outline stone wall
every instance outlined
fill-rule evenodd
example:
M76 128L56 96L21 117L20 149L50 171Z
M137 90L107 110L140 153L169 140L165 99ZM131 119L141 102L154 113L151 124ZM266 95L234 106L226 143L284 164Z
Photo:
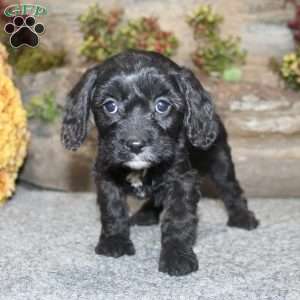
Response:
M242 44L248 51L248 59L244 71L243 81L238 84L228 84L213 81L207 78L201 78L205 86L212 94L217 104L218 111L222 116L229 131L231 145L238 175L248 195L268 197L300 196L300 122L299 116L300 110L299 93L284 90L275 75L267 68L270 56L280 57L294 48L292 36L285 24L293 15L292 7L283 8L281 0L217 0L213 1L179 0L158 0L78 1L52 0L44 3L49 8L49 16L42 18L47 30L42 40L49 47L65 46L69 53L69 65L64 68L19 78L18 83L22 90L25 101L44 90L53 89L57 91L57 100L63 107L66 94L86 67L83 59L77 55L81 37L76 17L91 4L97 2L103 7L108 9L116 6L125 8L126 17L158 16L163 29L174 31L181 43L174 61L193 68L190 57L191 52L196 48L191 30L185 22L186 15L201 3L210 3L226 18L222 29L223 33L242 36ZM22 176L23 180L42 186L66 190L89 190L93 188L93 181L90 172L95 149L96 135L94 130L85 145L76 153L71 153L64 150L59 141L60 121L51 127L33 121L30 126L33 133L30 154Z
M248 59L248 63L245 69L246 80L274 85L278 84L267 67L268 61L271 56L276 57L280 57L285 53L292 50L294 47L292 36L289 30L285 25L287 20L293 16L293 9L291 6L283 7L283 0L213 0L207 1L187 0L183 1L175 0L132 0L96 1L90 0L82 1L52 0L45 3L49 9L49 16L44 19L47 29L47 43L60 45L64 36L63 42L72 52L71 59L74 63L78 63L78 59L76 51L81 40L81 36L76 18L83 11L92 3L97 3L105 9L110 9L117 6L125 9L125 17L131 18L143 16L158 16L161 24L164 29L174 31L181 42L175 61L192 67L189 56L195 47L195 42L193 38L191 30L186 23L186 16L196 8L200 3L209 3L221 14L226 18L221 31L226 35L228 34L241 36L242 40L242 44L247 50L249 55Z

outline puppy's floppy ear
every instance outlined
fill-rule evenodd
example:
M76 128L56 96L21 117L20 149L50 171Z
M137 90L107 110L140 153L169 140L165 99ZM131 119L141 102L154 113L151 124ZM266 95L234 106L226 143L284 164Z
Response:
M97 78L97 73L96 68L92 68L85 72L78 83L75 86L68 95L64 113L61 134L61 140L65 148L69 149L74 151L78 149L83 142L87 134L87 123L88 123L91 100L94 89L95 82Z
M179 86L185 98L186 104L186 108L184 120L184 124L186 129L186 134L191 144L195 147L204 149L204 150L210 147L216 139L218 134L218 125L213 104L209 94L204 89L198 80L192 72L192 71L183 68L181 72L179 72Z

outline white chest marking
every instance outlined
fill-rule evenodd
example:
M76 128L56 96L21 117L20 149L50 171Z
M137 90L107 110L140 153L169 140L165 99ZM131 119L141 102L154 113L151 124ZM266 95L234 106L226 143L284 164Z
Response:
M145 170L137 171L133 171L131 172L126 176L126 180L129 182L132 187L137 188L142 187L143 185L143 179L145 176L147 172L147 169L143 169Z

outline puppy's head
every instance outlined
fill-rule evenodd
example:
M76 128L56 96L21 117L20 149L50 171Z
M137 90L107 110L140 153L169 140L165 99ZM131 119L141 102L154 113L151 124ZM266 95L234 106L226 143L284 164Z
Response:
M111 166L124 166L133 169L144 169L167 161L171 161L180 147L184 147L187 142L195 147L206 149L215 141L217 134L217 126L214 109L210 98L192 72L180 67L165 57L156 53L140 51L126 51L109 59L102 64L87 71L69 94L63 120L62 135L62 141L67 149L76 150L83 142L87 134L87 124L89 117L89 111L93 112L96 125L99 131L101 153L107 163Z

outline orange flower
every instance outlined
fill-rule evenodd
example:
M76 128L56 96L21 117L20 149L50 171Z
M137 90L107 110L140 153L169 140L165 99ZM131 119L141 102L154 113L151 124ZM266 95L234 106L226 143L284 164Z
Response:
M9 76L10 72L6 60L7 56L2 45L0 43L0 204L1 204L12 195L15 188L15 181L17 177L18 171L22 164L26 155L26 151L29 138L29 134L27 126L26 112L23 107L19 91L17 90Z

